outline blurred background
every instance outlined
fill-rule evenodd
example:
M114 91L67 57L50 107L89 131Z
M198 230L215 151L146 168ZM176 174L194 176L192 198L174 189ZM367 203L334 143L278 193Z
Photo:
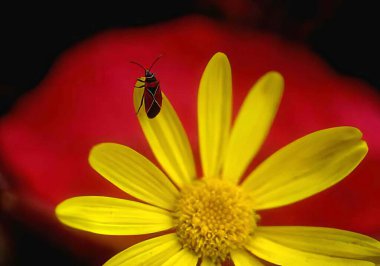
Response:
M380 92L380 79L378 34L380 22L378 14L377 1L313 0L309 1L295 0L224 0L220 1L214 0L200 1L184 0L180 1L144 1L139 4L126 4L126 6L115 6L111 3L93 4L86 6L70 5L63 3L52 6L42 6L28 5L6 6L1 3L0 16L0 100L0 114L5 115L22 95L37 86L47 73L55 60L61 53L79 42L107 29L137 27L171 20L185 15L200 14L241 27L274 33L286 39L305 44L327 62L338 72L362 79ZM60 258L59 262L55 261L54 265L85 265L83 261L69 253L60 246L42 237L17 220L0 213L0 265L26 265L36 261L42 264L52 264L51 258ZM42 250L45 255L39 254Z
M109 5L94 5L86 7L73 5L51 6L24 6L2 7L0 20L1 34L0 55L1 113L6 112L15 100L27 90L34 88L44 76L58 55L76 43L102 31L113 28L142 26L169 20L185 15L197 13L242 26L276 33L286 38L294 39L307 44L339 72L361 78L378 88L380 87L380 70L377 66L379 55L379 43L377 36L380 19L376 12L377 8L377 1L313 0L309 1L295 0L241 0L237 1L227 0L219 1L215 0L199 1L185 0L181 1L145 1L143 5L131 5L125 7Z

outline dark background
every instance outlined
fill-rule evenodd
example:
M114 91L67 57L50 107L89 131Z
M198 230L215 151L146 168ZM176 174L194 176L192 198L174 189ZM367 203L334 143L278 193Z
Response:
M18 97L27 90L34 88L44 76L57 56L72 45L99 32L109 28L145 25L175 18L183 15L197 13L234 23L238 26L249 27L274 32L288 38L304 42L340 72L365 79L378 89L380 88L379 45L378 37L380 22L377 1L308 0L282 0L200 1L183 0L179 1L145 1L139 5L115 6L110 4L97 6L57 5L53 7L43 5L39 7L33 6L24 6L0 7L0 95L1 99L0 114L5 113ZM244 10L243 14L238 13Z
M81 6L64 4L33 6L18 5L14 6L0 5L0 115L6 114L18 98L24 93L34 88L43 78L58 55L76 43L106 29L118 27L128 27L152 24L189 14L201 14L241 26L264 31L270 31L297 42L303 42L323 58L334 68L341 73L361 78L372 85L380 92L379 42L375 40L378 36L380 23L376 1L323 1L281 0L263 1L227 1L198 1L183 0L179 1L139 1L138 5L115 6L111 4ZM0 213L0 265L27 265L33 262L50 265L85 265L83 261L68 254L60 247L39 236L16 220L9 217L5 217ZM5 244L6 254L13 254L7 262L2 258Z

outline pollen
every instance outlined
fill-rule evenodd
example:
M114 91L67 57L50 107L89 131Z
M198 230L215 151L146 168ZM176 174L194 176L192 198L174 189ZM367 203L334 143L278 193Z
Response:
M256 226L256 215L251 205L249 197L238 187L218 179L208 179L196 182L183 188L176 206L175 217L176 232L183 247L191 250L201 258L207 258L217 264L223 261L228 257L231 250L235 249L242 248L250 235L254 233Z

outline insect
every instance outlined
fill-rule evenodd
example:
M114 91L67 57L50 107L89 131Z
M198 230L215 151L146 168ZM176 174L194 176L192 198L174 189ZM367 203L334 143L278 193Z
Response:
M137 80L144 83L144 84L135 88L144 88L144 93L141 99L139 107L136 113L137 115L141 108L143 103L145 102L145 109L147 116L151 119L157 116L161 110L162 100L162 95L160 87L160 83L155 76L156 75L150 71L154 65L162 56L156 58L148 69L136 62L133 61L129 62L139 66L144 69L145 73L145 80L144 80L138 78Z

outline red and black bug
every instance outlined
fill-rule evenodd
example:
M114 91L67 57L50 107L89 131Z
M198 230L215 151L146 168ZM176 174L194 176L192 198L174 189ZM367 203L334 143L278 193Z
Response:
M162 56L158 56L154 61L148 69L144 67L140 64L133 61L129 62L139 66L144 69L145 73L145 80L137 79L139 81L145 83L142 85L135 88L144 88L144 93L141 100L139 107L136 113L137 115L144 102L145 104L145 109L147 116L151 119L157 116L161 110L162 100L162 95L159 82L155 76L155 74L151 72L151 69L154 65L160 58Z

